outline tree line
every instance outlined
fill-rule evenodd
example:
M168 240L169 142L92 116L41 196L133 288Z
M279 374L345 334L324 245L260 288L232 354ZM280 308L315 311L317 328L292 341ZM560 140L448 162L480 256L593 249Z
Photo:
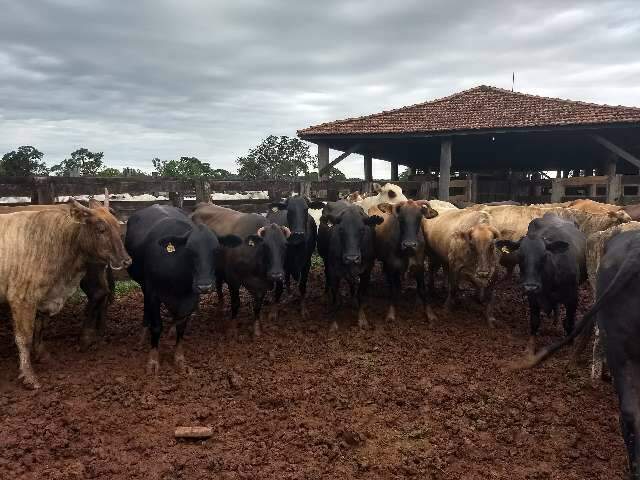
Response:
M67 176L101 176L105 177L128 176L147 176L152 175L182 178L205 177L216 179L243 179L247 180L262 179L280 179L303 178L307 180L317 180L317 155L312 154L308 144L296 138L270 135L245 155L237 158L238 173L234 174L222 168L214 168L210 164L195 157L183 156L177 159L163 160L155 158L150 161L154 171L150 174L140 169L127 167L120 169L107 166L104 160L104 152L93 152L85 148L77 149L61 162L49 168L43 160L44 154L33 146L22 146L3 155L0 161L0 176L44 176L48 175ZM333 179L346 179L345 175L333 166L328 175Z

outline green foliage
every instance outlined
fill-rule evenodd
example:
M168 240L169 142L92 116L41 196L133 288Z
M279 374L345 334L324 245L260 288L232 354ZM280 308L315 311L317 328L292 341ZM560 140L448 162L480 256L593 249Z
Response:
M346 180L346 176L338 168L334 167L330 167L328 174L329 180ZM313 171L305 175L305 180L310 181L316 181L319 179L319 175L317 171ZM314 168L317 168L315 164L314 163Z
M126 177L137 177L148 176L148 174L142 170L129 167L124 167L122 171L122 175Z
M103 168L103 162L104 152L92 152L85 148L81 148L73 152L72 151L70 158L65 159L63 162L52 167L51 172L59 176L70 176L77 171L80 176L97 176Z
M20 146L16 151L12 151L5 154L0 161L0 175L7 176L29 176L48 175L48 170L44 162L41 162L44 154L31 146Z
M409 169L407 168L398 175L399 180L402 181L408 181L409 179Z
M231 177L231 173L223 169L212 169L209 163L202 162L197 157L182 157L178 160L161 160L155 157L152 161L154 171L158 176L167 177L187 178L192 177L209 177L215 179L222 179Z
M308 144L296 138L270 135L257 146L249 150L248 154L235 160L239 167L238 176L243 179L285 179L303 177L309 174L311 169L316 167L317 163L316 156L311 154Z
M138 283L132 280L124 280L122 281L116 281L115 286L115 295L118 297L129 294L129 293L140 289L140 287Z
M116 168L110 167L108 167L98 172L98 176L103 177L117 177L122 176L122 172Z

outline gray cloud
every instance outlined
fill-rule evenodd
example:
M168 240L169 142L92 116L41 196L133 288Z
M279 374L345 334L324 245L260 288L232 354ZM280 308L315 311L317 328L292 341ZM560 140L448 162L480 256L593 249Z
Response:
M4 152L23 144L33 144L45 152L48 162L55 163L79 146L104 151L109 165L150 168L150 158L194 155L212 162L217 167L235 169L234 160L270 133L294 135L297 129L328 120L371 113L446 95L481 84L511 87L511 72L515 70L517 91L614 104L640 105L640 61L636 55L640 39L640 4L636 1L504 1L472 2L410 0L384 3L364 0L309 2L235 0L231 3L206 0L165 1L32 0L28 2L0 1L0 147ZM348 175L362 175L361 163L356 157L340 165ZM375 175L388 176L388 167L384 162L375 163Z

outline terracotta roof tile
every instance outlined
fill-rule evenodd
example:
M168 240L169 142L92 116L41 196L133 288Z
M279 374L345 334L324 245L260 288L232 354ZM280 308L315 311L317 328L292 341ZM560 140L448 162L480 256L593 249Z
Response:
M592 125L616 123L640 123L640 108L604 105L531 95L483 85L439 99L366 116L325 123L297 131L299 136L377 134L439 133L474 130L510 129L539 127Z

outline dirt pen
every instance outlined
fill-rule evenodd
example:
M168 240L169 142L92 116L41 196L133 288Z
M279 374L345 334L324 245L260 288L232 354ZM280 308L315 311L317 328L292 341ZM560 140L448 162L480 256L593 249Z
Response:
M24 390L17 380L17 358L7 310L0 311L0 478L7 479L296 479L399 478L450 479L623 479L626 459L618 422L617 402L610 384L591 384L586 366L571 364L568 350L533 371L512 372L504 364L524 353L528 327L526 302L513 282L497 293L496 317L502 325L490 331L482 320L481 309L468 291L457 310L448 315L441 307L444 300L441 281L435 300L439 321L429 329L416 314L415 289L405 287L398 321L387 325L384 320L387 305L382 274L376 271L366 309L374 329L361 333L355 324L355 311L345 308L339 313L340 332L329 334L321 268L315 266L310 281L310 320L299 319L294 296L287 298L278 322L264 322L264 335L254 342L249 336L250 310L245 296L241 310L242 333L236 341L227 337L224 326L230 315L228 306L219 311L215 295L205 297L200 311L192 318L186 340L186 355L194 371L188 376L178 375L172 364L172 338L165 333L161 347L161 372L156 379L145 374L148 345L139 346L143 307L139 289L120 294L109 310L107 338L93 350L80 353L77 342L84 305L82 298L70 303L51 321L47 336L51 359L36 367L44 388L36 392ZM212 426L213 436L205 441L175 441L176 426ZM561 337L562 327L545 320L540 345ZM581 314L591 302L588 289L582 289Z

